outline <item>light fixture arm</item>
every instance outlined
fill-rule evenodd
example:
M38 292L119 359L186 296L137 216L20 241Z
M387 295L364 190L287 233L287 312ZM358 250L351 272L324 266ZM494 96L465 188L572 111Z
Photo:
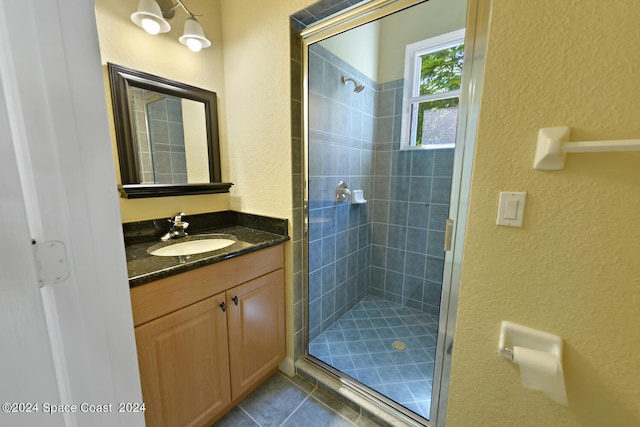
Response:
M175 11L180 5L181 4L177 3L176 4L167 9L162 11L163 17L166 19L172 19L175 15Z
M162 11L163 15L166 19L171 19L174 17L175 11L178 7L182 7L182 8L190 17L195 19L195 15L191 13L181 0L175 0L178 2L166 10Z

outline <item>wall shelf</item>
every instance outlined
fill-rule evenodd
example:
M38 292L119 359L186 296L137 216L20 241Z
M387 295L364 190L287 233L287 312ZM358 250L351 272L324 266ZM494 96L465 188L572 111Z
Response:
M640 139L568 142L570 131L570 127L565 126L557 127L541 128L539 131L536 151L533 169L540 170L560 170L564 168L566 153L603 152L632 151L640 151Z

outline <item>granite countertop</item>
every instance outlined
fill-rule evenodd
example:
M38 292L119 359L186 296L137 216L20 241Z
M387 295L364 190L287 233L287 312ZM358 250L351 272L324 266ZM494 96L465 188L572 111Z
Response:
M286 220L274 219L228 211L220 213L185 216L186 221L191 222L188 230L190 236L196 236L202 234L229 234L236 237L237 241L231 245L218 250L187 256L154 256L147 253L148 248L160 242L158 235L168 231L168 225L162 220L144 221L136 223L124 224L123 228L125 233L125 248L130 287L139 285L237 256L282 243L290 239L286 232L287 228ZM172 241L179 242L180 237Z

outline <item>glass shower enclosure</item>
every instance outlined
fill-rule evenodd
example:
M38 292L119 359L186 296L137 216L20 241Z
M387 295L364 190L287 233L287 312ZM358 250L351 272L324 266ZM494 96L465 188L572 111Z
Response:
M465 28L467 1L431 0L317 40L306 45L307 70L307 240L307 305L308 355L317 363L338 376L352 381L383 401L418 419L430 420L445 259L445 226L449 212L454 156L453 140L444 148L401 144L402 127L407 125L405 46Z

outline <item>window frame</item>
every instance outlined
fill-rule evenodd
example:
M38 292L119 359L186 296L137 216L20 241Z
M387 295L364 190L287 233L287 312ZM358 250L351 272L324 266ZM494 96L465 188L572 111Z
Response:
M464 43L465 29L460 29L416 42L407 45L405 51L404 80L404 88L402 114L400 150L425 149L439 149L454 148L456 143L444 144L427 144L417 145L413 144L413 123L417 121L417 110L412 113L412 104L460 97L460 90L451 91L419 96L419 79L421 72L421 65L420 56L459 45Z

